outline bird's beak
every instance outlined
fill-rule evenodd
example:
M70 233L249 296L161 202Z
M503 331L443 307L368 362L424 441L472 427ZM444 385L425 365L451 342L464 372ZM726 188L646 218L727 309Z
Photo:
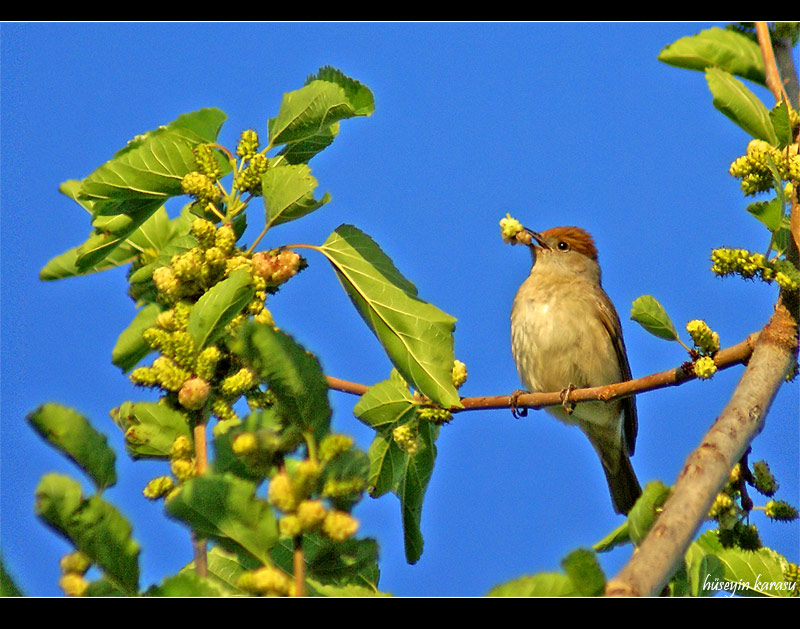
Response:
M533 231L523 226L523 230L530 235L531 239L529 245L532 249L538 246L544 249L549 249L551 248L544 239L541 234Z

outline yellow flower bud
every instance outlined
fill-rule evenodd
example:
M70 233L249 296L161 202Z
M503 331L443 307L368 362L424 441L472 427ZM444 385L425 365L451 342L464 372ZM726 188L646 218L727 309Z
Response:
M507 213L505 218L500 220L499 224L501 228L501 236L503 240L507 244L515 240L517 233L523 230L522 225L515 219L511 217L509 213Z
M63 574L72 573L80 575L85 574L91 565L91 560L79 550L62 557L60 561L60 569Z
M82 575L75 573L68 573L61 576L59 580L59 586L67 596L77 597L81 597L85 595L89 587L89 583Z
M347 540L355 534L358 529L359 525L358 521L349 514L345 512L333 510L328 512L322 524L322 530L332 540L341 542Z
M296 508L297 502L290 477L284 471L275 475L270 481L268 491L268 500L270 504L285 512L293 512Z

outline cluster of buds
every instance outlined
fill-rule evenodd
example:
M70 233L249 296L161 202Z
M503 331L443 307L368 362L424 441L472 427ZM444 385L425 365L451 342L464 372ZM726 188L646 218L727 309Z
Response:
M306 262L300 255L293 251L285 249L277 249L271 251L257 252L252 257L252 271L254 278L260 278L265 284L265 290L275 289L307 266Z
M800 565L790 562L783 568L784 580L788 587L787 588L791 596L795 597L800 596Z
M719 337L718 333L711 330L707 323L701 320L692 320L686 324L686 329L692 339L696 349L692 352L693 358L693 367L695 375L702 379L708 379L715 373L717 369L713 356L720 348Z
M264 566L255 570L248 571L241 574L237 581L237 586L242 590L252 595L277 597L286 596L293 596L295 591L295 587L292 580L288 575L278 568L273 566Z
M785 291L797 291L800 287L800 271L788 260L779 258L768 260L761 253L752 253L745 249L735 249L721 248L713 250L711 255L712 265L711 270L717 275L722 276L736 274L746 279L753 279L757 278L768 283L774 281Z
M500 220L499 224L501 228L501 237L506 244L516 244L518 241L518 235L524 232L524 229L520 222L516 219L511 217L508 212L505 217Z
M741 180L741 187L745 195L751 195L772 190L774 185L773 166L782 180L800 180L800 156L798 152L798 144L793 144L783 149L776 148L764 140L754 139L748 145L746 154L738 158L731 164L729 172L734 177Z
M89 587L89 583L84 576L90 567L91 563L90 559L78 550L62 557L59 565L61 573L59 580L59 586L67 596L80 597L85 595Z
M467 379L468 375L465 363L455 359L451 374L452 378L452 382L455 388L458 389L464 384Z
M412 421L394 428L392 435L394 441L402 451L409 455L414 456L419 451L418 426L417 421Z
M282 469L270 479L268 491L268 502L282 513L279 522L279 529L282 536L293 537L315 532L320 532L330 539L339 542L347 540L355 534L359 525L358 521L346 511L327 507L321 498L337 498L328 491L327 486L331 479L327 479L322 490L318 490L319 481L323 473L324 464L312 459L305 459L294 466L291 473ZM345 451L352 445L352 440L341 439L339 435L331 435L332 439L326 443L324 438L320 450L327 457L332 458ZM348 492L352 493L353 487L348 485ZM363 485L363 481L359 481L359 491Z
M754 506L745 489L745 483L753 487L762 495L771 496L778 490L778 484L765 461L758 461L752 465L752 471L738 462L731 471L727 484L716 498L707 517L718 522L717 535L725 548L736 547L746 550L756 550L762 546L756 525L744 524ZM776 521L792 521L798 518L798 510L783 500L770 500L762 509L767 517Z
M233 260L244 255L235 248L237 236L232 225L227 223L217 227L209 220L198 218L192 224L191 231L199 244L182 253L173 255L169 263L156 269L153 273L153 281L158 293L159 301L169 306L181 300L195 301L210 288L229 275L231 271L241 266L241 262Z
M250 129L242 132L236 151L237 155L241 158L241 166L234 178L234 185L238 190L256 195L261 194L261 177L266 171L268 167L268 159L265 153L258 151L260 142L256 131Z

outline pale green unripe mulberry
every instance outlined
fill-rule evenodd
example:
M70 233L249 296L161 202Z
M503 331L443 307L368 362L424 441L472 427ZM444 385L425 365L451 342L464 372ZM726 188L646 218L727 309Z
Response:
M260 142L259 140L258 133L252 129L247 129L242 132L236 150L236 154L241 158L249 160L255 155L258 150Z
M784 501L776 501L772 500L767 503L765 507L765 514L771 519L778 521L792 521L798 519L798 510Z
M417 407L417 416L420 420L430 422L439 425L449 423L452 419L452 413L446 409L432 406L428 407Z
M517 234L523 230L523 228L519 221L511 217L509 213L507 213L505 218L501 219L499 223L501 230L501 236L504 242L507 244L515 240Z
M319 478L321 471L320 465L315 461L311 459L305 459L298 464L294 471L293 478L293 485L295 494L298 500L307 498L313 490Z
M733 499L727 494L723 493L719 493L716 498L710 509L708 517L712 519L719 517L720 515L728 512L733 505Z
M82 575L75 573L68 573L61 576L59 580L59 586L67 596L76 597L81 597L85 595L89 587L89 583Z
M75 551L62 557L59 563L59 566L62 574L73 573L80 575L82 575L86 573L91 565L91 561L86 555L79 551Z
M184 482L190 479L196 475L196 469L194 461L185 459L174 459L170 461L170 469L172 473L180 482Z
M417 433L416 429L408 424L404 424L394 429L392 435L395 442L403 451L410 455L416 454L419 446L417 438Z
M263 154L259 153L254 155L246 168L238 173L235 179L235 185L237 189L254 194L259 194L261 191L261 177L268 167L268 158Z
M254 317L254 321L258 323L271 326L275 326L274 320L270 311L266 308L262 308L260 312Z
M287 514L280 518L279 523L279 531L281 536L290 537L295 537L299 535L303 532L303 529L299 519L295 514Z
M317 500L303 500L298 506L296 512L296 516L303 532L310 532L316 529L325 519L327 515L327 510L321 501Z
M185 435L178 435L171 445L169 455L170 459L191 459L194 454L194 447L190 438Z
M210 394L210 387L207 381L199 377L195 377L187 380L183 383L179 391L178 398L181 405L185 408L192 410L198 410L204 406Z
M468 375L466 365L462 362L458 360L455 360L452 370L452 382L456 389L460 388L464 383L467 379Z
M249 593L267 596L287 596L293 593L293 585L291 580L287 575L277 568L270 566L266 566L255 570L243 573L237 580L237 586L241 589Z
M197 376L206 380L211 380L215 372L217 364L221 356L221 352L217 347L212 345L201 351L196 360L195 369Z
M284 471L275 475L269 482L268 495L268 500L270 504L287 513L292 512L297 508L297 501L290 477Z
M256 451L258 447L258 440L255 434L250 432L245 432L236 436L231 445L233 452L238 455L245 455Z
M143 495L150 500L156 500L165 497L174 490L175 484L172 478L168 476L160 476L149 481L143 491Z
M233 226L229 224L224 224L217 229L215 237L215 246L228 255L233 249L237 239Z
M196 247L188 251L180 254L173 255L170 263L175 276L182 281L188 282L196 280L200 277L203 263L205 258L200 248Z
M352 437L342 434L332 433L325 436L319 444L318 453L319 458L323 462L329 461L338 455L347 451L353 447L354 441Z
M139 386L152 387L159 385L159 380L158 373L152 367L140 367L133 370L130 375L129 378L132 383Z
M220 387L221 392L227 396L236 396L240 395L257 384L257 379L254 373L248 368L244 367L234 374L226 378L221 382Z
M214 245L216 233L216 227L213 222L202 218L197 218L192 222L191 231L197 240L200 246L204 249L208 249Z
M713 376L717 369L713 359L708 356L702 356L695 361L694 366L694 372L697 377L701 379L707 379Z
M353 536L357 531L360 523L348 513L335 510L328 512L322 524L322 529L325 534L334 541L342 542Z
M191 373L180 367L171 359L165 356L159 356L153 363L152 369L155 373L158 380L162 387L170 391L176 392L180 390L184 383L191 378Z
M764 460L753 463L753 468L754 486L763 495L770 497L776 493L778 488L778 484L767 463Z
M211 408L211 413L221 421L219 422L226 422L231 425L237 425L242 422L228 401L221 397L217 397L212 401Z
M188 194L203 202L215 202L220 198L221 194L220 190L216 187L212 178L203 173L195 171L184 176L181 182L181 187L184 193Z
M357 476L345 479L339 479L330 477L326 479L321 493L324 496L332 498L342 498L351 497L362 492L365 487L365 480Z
M197 146L193 150L194 158L199 172L207 176L214 181L218 180L221 175L221 170L214 148L211 144L202 144Z
M708 325L703 320L693 320L686 324L687 331L690 335L695 345L701 350L707 353L713 353L719 350L720 345L718 333L712 331Z
M163 266L154 270L152 278L157 290L161 293L168 297L174 298L178 296L180 285L179 281L171 267Z

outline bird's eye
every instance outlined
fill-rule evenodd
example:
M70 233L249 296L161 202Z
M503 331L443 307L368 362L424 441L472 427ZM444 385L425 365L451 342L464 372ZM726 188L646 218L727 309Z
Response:
M569 244L565 241L559 241L557 245L558 249L561 251L568 251L570 247L569 248Z

